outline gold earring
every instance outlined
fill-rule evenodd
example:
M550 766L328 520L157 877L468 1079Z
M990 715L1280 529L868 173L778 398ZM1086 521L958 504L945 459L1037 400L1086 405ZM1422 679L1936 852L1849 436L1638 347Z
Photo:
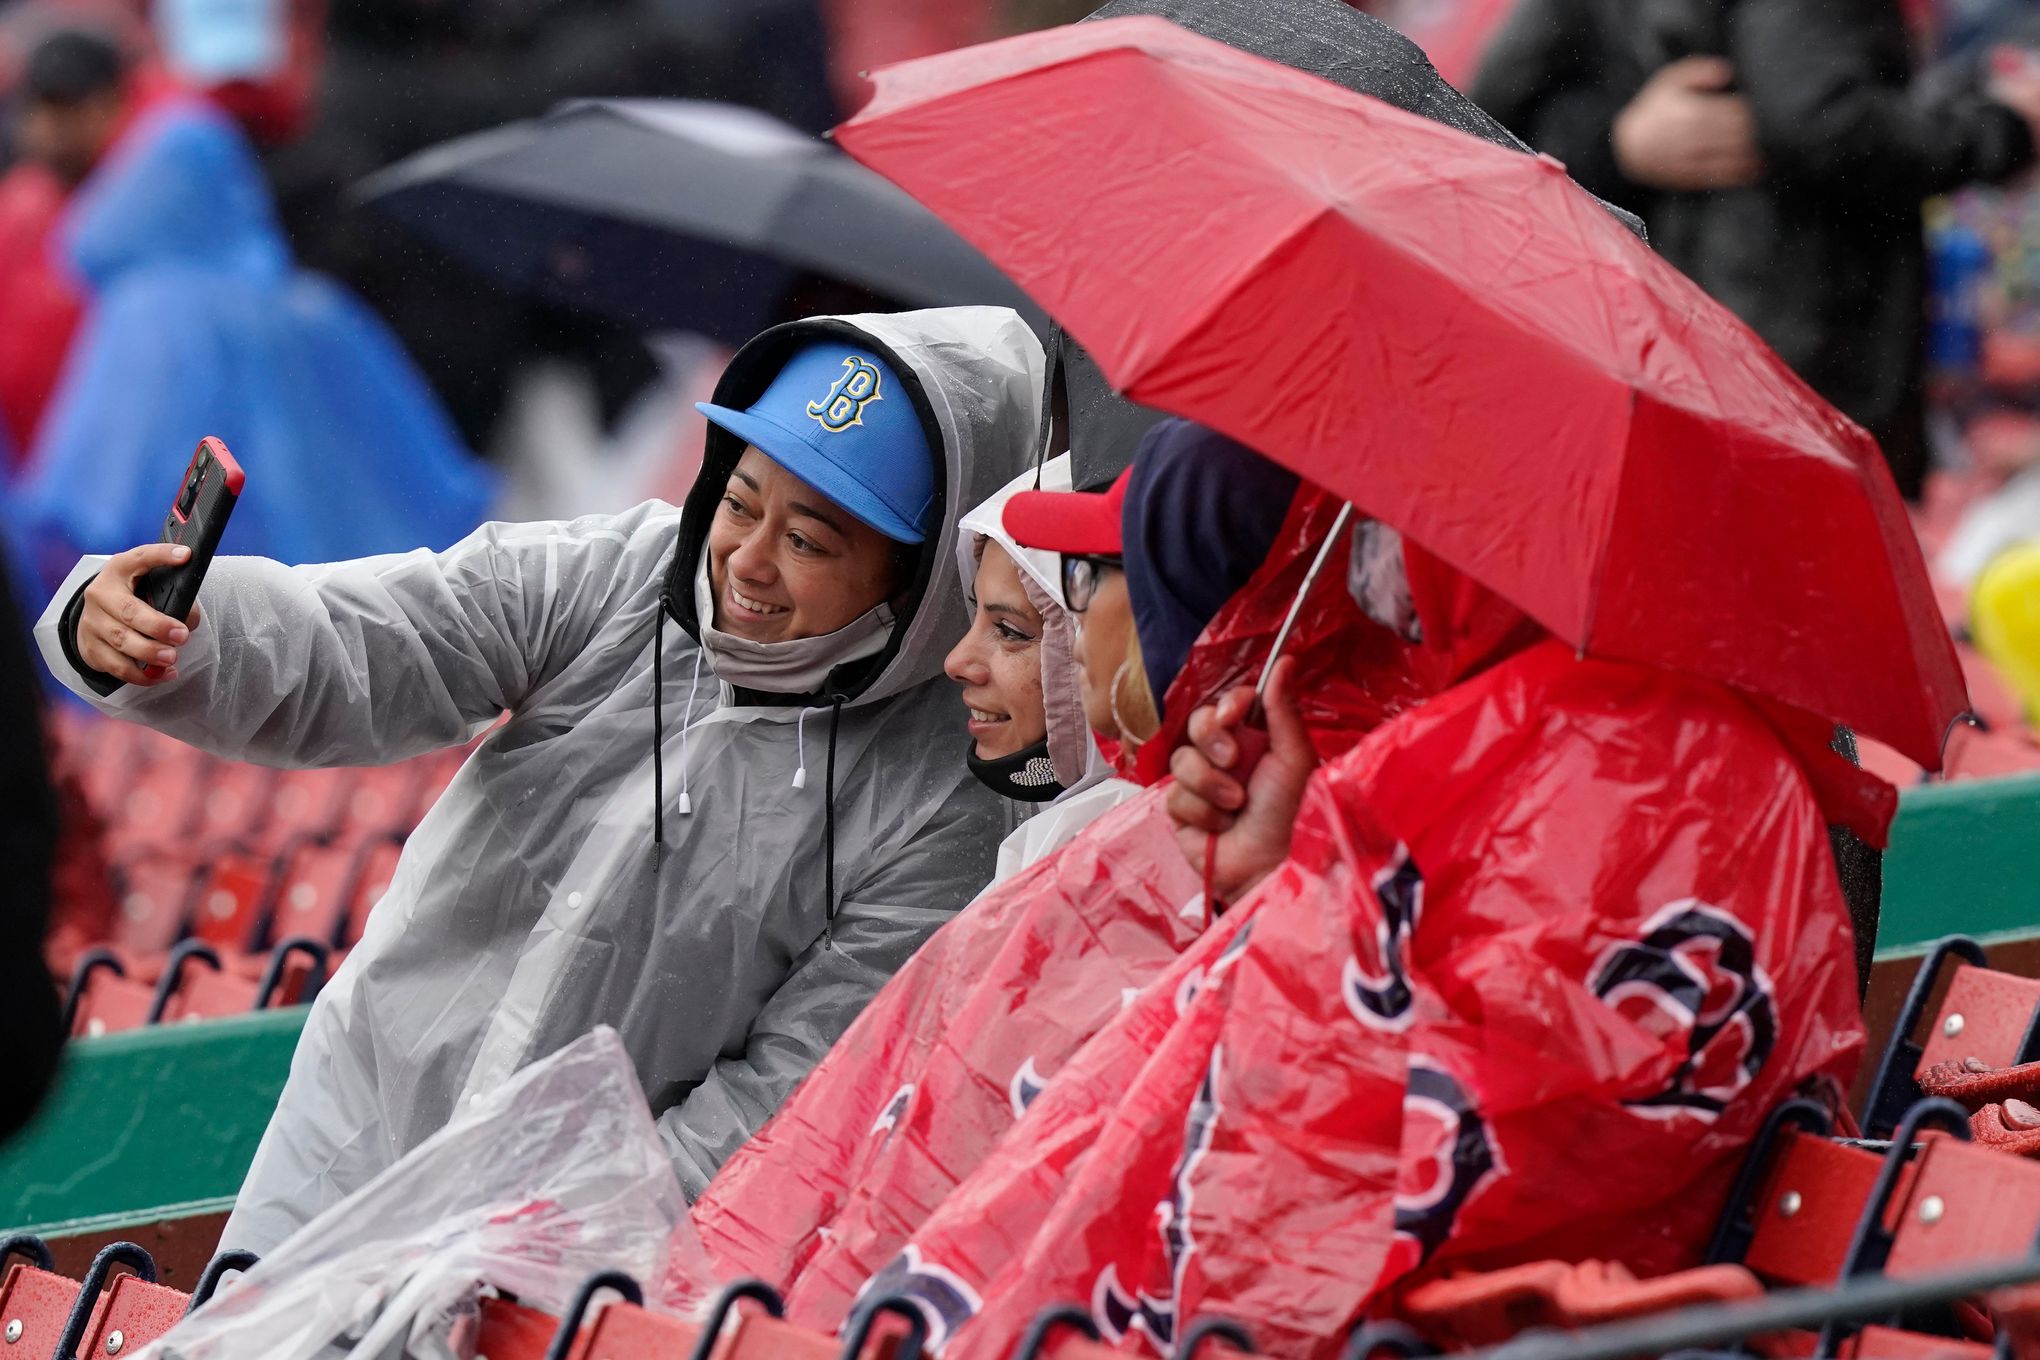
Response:
M1113 677L1108 693L1110 713L1119 732L1121 743L1129 755L1134 754L1144 742L1144 738L1138 737L1131 732L1120 711L1119 694L1121 682L1133 663L1131 657L1123 660Z

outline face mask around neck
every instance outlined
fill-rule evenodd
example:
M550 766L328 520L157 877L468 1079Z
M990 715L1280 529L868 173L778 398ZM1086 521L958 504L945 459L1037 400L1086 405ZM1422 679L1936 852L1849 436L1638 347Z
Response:
M805 695L820 692L834 668L872 656L885 649L897 622L890 604L883 601L839 629L825 635L768 643L753 642L721 631L714 626L713 592L707 552L704 548L695 576L694 595L700 640L712 670L720 680L738 688L778 694Z
M1044 738L1030 746L1007 756L988 760L978 757L974 741L967 749L966 766L979 781L1004 797L1022 802L1043 803L1052 801L1066 790L1057 776L1050 758L1048 738Z

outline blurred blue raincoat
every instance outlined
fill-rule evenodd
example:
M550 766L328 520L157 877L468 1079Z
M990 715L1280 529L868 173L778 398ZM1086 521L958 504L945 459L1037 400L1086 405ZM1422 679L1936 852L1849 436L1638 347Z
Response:
M253 153L235 124L207 104L178 100L149 115L126 136L73 202L61 230L61 246L90 296L90 307L34 450L14 489L16 523L47 590L83 552L111 552L154 540L181 473L201 436L221 436L247 471L248 483L221 550L303 564L452 544L483 518L494 491L492 474L468 453L419 374L376 317L334 282L295 268Z

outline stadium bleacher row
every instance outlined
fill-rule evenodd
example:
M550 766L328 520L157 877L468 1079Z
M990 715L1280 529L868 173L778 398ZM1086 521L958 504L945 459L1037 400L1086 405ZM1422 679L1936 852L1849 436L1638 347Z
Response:
M63 867L48 953L51 969L64 987L68 1033L92 1036L157 1023L183 1022L308 1001L356 940L394 873L404 841L472 748L451 750L380 769L279 770L220 760L163 735L66 707L52 712L52 754L57 778L91 824L77 862Z
M1641 1353L1620 1349L1639 1325L1744 1337L1753 1306L1798 1300L1802 1325L1755 1334L1742 1349L1680 1352L1681 1357L1813 1356L1873 1360L1969 1360L2030 1355L2040 1327L2040 1268L2040 1120L2017 1106L2040 1097L2040 981L1989 968L1975 942L1951 936L1925 958L1862 1109L1839 1120L1807 1099L1781 1105L1747 1153L1703 1264L1671 1276L1639 1281L1610 1263L1540 1262L1428 1281L1405 1294L1400 1313L1429 1339L1459 1349L1519 1345L1553 1332L1579 1355ZM938 1322L909 1297L869 1299L840 1339L784 1320L778 1295L756 1280L731 1285L702 1320L682 1320L648 1308L638 1281L611 1271L587 1279L573 1304L558 1315L488 1291L461 1353L501 1360L631 1360L688 1355L693 1360L916 1360ZM185 1294L157 1283L147 1253L125 1241L103 1249L81 1281L57 1275L41 1242L20 1237L0 1244L0 1265L19 1255L0 1280L1 1352L32 1358L114 1355L161 1335L192 1305ZM1105 1360L1113 1354L1087 1310L1074 1304L1041 1315L1014 1359ZM1908 1280L1940 1291L1939 1306L1865 1320L1846 1316L1854 1296ZM1253 1319L1202 1319L1185 1329L1172 1350L1179 1357L1216 1346L1252 1353ZM1361 1327L1347 1343L1348 1360L1429 1354L1403 1325ZM1960 1272L2009 1264L2022 1269L2016 1287L1977 1294L1959 1289ZM190 1296L202 1301L225 1271L249 1267L248 1258L216 1258Z

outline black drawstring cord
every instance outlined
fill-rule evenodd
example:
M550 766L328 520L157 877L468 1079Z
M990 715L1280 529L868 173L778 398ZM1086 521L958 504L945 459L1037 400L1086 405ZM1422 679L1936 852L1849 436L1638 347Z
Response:
M828 742L825 781L825 906L826 910L824 940L825 947L833 949L833 924L837 914L835 874L835 828L834 807L837 731L844 699L842 693L831 694L831 717Z
M654 668L654 775L655 795L654 866L656 872L662 864L663 836L663 765L662 758L663 736L663 628L666 616L666 597L662 590L657 605L657 619L655 625Z
M1037 447L1034 471L1033 490L1040 491L1044 467L1049 455L1049 446L1053 432L1054 395L1062 358L1063 331L1060 325L1052 326L1045 349L1044 384L1037 435ZM1069 423L1074 424L1073 414Z

